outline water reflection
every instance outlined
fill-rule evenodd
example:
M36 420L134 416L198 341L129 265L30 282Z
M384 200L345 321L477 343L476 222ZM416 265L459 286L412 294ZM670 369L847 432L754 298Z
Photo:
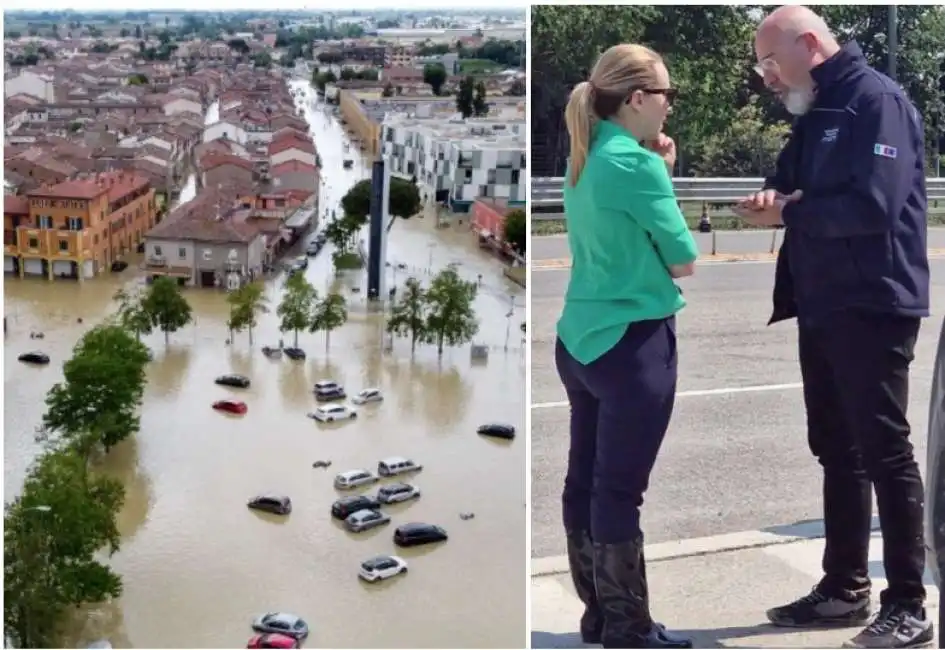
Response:
M184 379L188 372L191 355L191 347L173 343L169 345L151 346L154 358L148 367L149 392L153 391L157 397L165 398L178 396L184 384Z
M138 462L138 440L134 436L123 441L111 449L109 453L95 460L92 468L121 482L125 488L125 500L123 508L118 517L118 527L124 539L124 543L128 543L138 532L147 519L151 504L151 486L150 479Z

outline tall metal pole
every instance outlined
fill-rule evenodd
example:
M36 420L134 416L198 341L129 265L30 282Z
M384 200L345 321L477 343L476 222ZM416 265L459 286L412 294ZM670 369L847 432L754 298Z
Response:
M888 21L887 33L888 51L888 75L892 80L897 80L897 66L898 42L898 9L897 5L889 5L887 9Z

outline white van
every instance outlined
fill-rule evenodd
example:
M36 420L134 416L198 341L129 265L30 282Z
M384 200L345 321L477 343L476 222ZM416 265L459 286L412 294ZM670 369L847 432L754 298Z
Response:
M390 457L378 462L378 474L383 477L392 476L422 470L422 465L416 463L412 460L402 457Z

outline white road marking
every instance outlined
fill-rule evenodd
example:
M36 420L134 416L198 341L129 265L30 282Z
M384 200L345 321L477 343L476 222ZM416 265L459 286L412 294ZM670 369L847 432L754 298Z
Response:
M713 396L734 394L788 390L792 390L802 388L803 384L799 382L779 384L736 387L682 391L676 393L676 398ZM536 403L531 405L531 409L559 408L568 406L568 401L558 401L554 402L546 402Z

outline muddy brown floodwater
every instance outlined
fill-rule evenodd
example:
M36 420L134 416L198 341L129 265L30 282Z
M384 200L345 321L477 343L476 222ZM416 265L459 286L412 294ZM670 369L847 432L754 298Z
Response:
M467 279L482 275L483 288L476 306L482 325L477 341L493 346L487 363L472 363L468 346L450 350L438 362L435 350L425 346L411 359L409 341L397 340L391 352L383 352L383 318L369 310L358 293L350 293L350 322L332 335L327 352L324 334L301 334L308 361L270 361L259 348L279 342L276 306L284 277L266 282L273 313L263 316L252 346L243 332L227 347L225 296L210 290L187 290L196 323L172 335L168 346L159 333L145 340L154 352L139 433L100 461L101 468L125 481L128 500L119 518L124 546L111 562L124 579L124 595L117 602L93 608L76 622L65 641L74 648L105 637L117 647L241 647L251 634L250 621L261 612L283 610L301 615L312 628L307 647L522 647L526 633L525 435L505 444L476 436L476 425L497 419L524 428L525 366L519 324L524 318L522 290L504 281L498 265L475 249L468 232L435 232L429 222L398 223L391 234L389 259L406 265L395 279L454 262ZM18 494L28 467L41 448L33 437L48 389L61 378L61 365L82 333L114 308L110 299L117 287L142 281L131 271L82 283L6 278L4 307L10 325L5 341L5 491ZM424 492L419 501L389 507L391 525L355 536L330 519L334 473L351 468L375 469L379 458L402 454L425 465L411 480ZM350 395L365 387L381 387L385 402L361 408L357 421L322 426L305 417L315 405L310 385L327 377L343 382ZM397 549L390 540L395 527L413 520L442 524L451 536L446 544L414 550ZM397 553L409 561L409 574L373 587L356 578L359 562L381 553ZM271 491L291 496L293 513L283 521L249 511L244 502L254 494ZM235 419L212 411L211 402L230 395L247 401L249 414ZM313 261L306 274L321 291L330 284L330 249ZM229 372L247 374L254 384L245 392L216 386L213 378ZM17 355L34 348L47 352L54 362L43 369L18 364ZM341 287L363 286L363 274L342 280ZM331 460L329 470L311 468L314 460ZM509 321L510 293L519 303ZM508 351L504 351L507 322L512 325ZM30 340L33 330L45 332L44 340ZM460 520L460 512L475 512L474 519Z

